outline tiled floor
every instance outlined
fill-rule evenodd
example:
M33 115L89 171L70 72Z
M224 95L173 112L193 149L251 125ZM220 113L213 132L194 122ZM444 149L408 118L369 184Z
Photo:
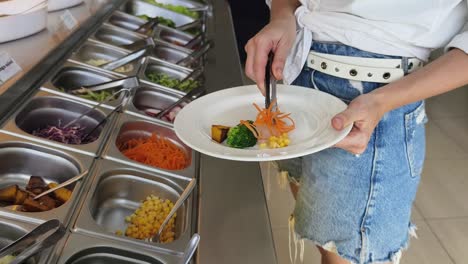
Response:
M467 87L427 100L427 111L430 121L427 125L427 151L426 164L423 174L412 217L418 228L418 239L413 239L409 250L403 255L402 264L468 264L468 87ZM278 264L289 264L288 235L288 217L294 205L294 201L287 187L281 188L282 182L273 166L268 163L261 164L278 260ZM304 263L309 264L320 263L319 255L314 246L307 244Z

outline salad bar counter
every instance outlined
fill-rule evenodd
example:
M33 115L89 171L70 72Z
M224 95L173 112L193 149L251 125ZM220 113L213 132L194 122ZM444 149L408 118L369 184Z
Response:
M242 84L241 71L229 8L224 0L201 2L186 0L85 0L81 5L49 14L49 25L45 32L12 42L0 44L0 54L8 54L23 69L0 86L0 250L25 234L52 219L58 219L67 231L59 241L29 258L26 263L190 263L214 264L223 263L276 263L275 255L261 177L258 163L246 163L222 160L199 154L183 143L174 132L173 122L181 108L204 94ZM0 255L0 263L13 263L26 250L19 248L7 256ZM73 27L65 28L71 21L76 22ZM198 245L198 250L192 259L193 250ZM53 23L63 24L63 29Z

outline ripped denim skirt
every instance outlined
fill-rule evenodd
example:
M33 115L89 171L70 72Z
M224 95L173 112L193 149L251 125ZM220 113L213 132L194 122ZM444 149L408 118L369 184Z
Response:
M294 233L296 241L302 242L306 239L325 249L336 253L352 263L360 264L387 263L398 263L403 249L407 247L409 236L414 230L410 220L411 209L420 179L425 153L425 124L427 120L422 100L386 113L373 132L365 152L358 156L337 148L330 148L320 152L300 158L276 162L280 170L288 172L289 178L300 186L294 211L290 219L290 226ZM348 103L360 94L369 92L382 86L381 83L362 82L352 81L332 76L316 71L305 66L293 84L313 88L333 95ZM402 58L367 52L341 44L315 42L311 49L321 53L372 58Z

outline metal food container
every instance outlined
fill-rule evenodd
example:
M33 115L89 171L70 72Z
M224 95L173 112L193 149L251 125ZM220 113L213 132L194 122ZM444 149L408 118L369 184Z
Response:
M0 249L10 244L32 230L35 226L31 224L24 223L16 220L2 219L0 217ZM27 260L24 264L42 264L46 263L46 261L51 252L51 249L48 249L34 256Z
M144 63L142 68L139 74L139 77L142 84L146 82L158 87L165 89L168 89L174 92L184 95L187 93L182 91L176 89L164 86L153 82L148 78L148 74L153 73L158 73L165 74L172 78L182 80L186 77L194 70L174 64L172 64L152 57L148 57L144 59Z
M164 8L159 7L143 1L134 0L130 0L121 6L120 10L131 15L136 16L146 15L150 17L154 17L159 16L163 17L167 19L171 19L175 23L176 27L178 27L195 22L196 20L194 18L174 12Z
M116 47L123 48L120 46L131 44L138 41L143 40L146 38L144 35L134 32L129 31L112 25L105 24L99 28L90 38L92 40L98 41L112 45ZM134 49L130 51L135 51Z
M155 123L126 114L122 114L115 133L110 137L102 156L107 159L130 165L135 167L181 178L194 178L196 173L196 167L198 163L198 157L194 151L180 140L176 135L173 129L168 125ZM186 168L179 170L169 170L155 167L134 161L128 158L118 149L118 145L123 143L131 139L150 137L153 132L168 139L173 143L180 147L186 154L189 160L189 164Z
M193 51L167 42L156 39L155 40L156 45L155 48L151 50L151 55L159 59L166 61L170 63L176 64L183 59L189 56ZM190 68L198 68L201 64L201 59L197 60Z
M52 182L61 183L79 174L89 168L93 161L92 157L64 150L57 150L45 145L39 144L23 139L6 134L0 133L0 158L3 162L0 165L0 188L4 188L11 185L17 184L20 188L24 188L32 175L43 177L46 183ZM2 217L32 223L41 223L51 219L58 219L66 225L69 221L74 211L75 206L81 194L82 187L90 176L86 175L83 179L67 188L73 190L71 198L65 203L54 209L42 212L24 212L12 210L11 207L0 207L0 214Z
M110 17L107 21L107 23L127 30L133 31L137 30L140 26L146 23L145 19L140 18L120 11L115 11Z
M100 70L96 68L74 62L68 61L58 71L51 80L45 83L41 88L43 90L89 104L96 105L98 102L75 95L69 93L70 90L79 87L98 84L127 77L121 74ZM121 104L124 99L124 93L120 93L116 99L101 105L110 109L112 109ZM119 90L123 87L117 87L114 89L110 89L114 92Z
M141 85L136 91L130 102L127 107L125 112L131 115L152 120L157 120L165 123L172 126L172 123L153 117L146 112L146 110L151 109L155 109L163 111L174 103L182 97L180 94L153 86L145 85Z
M100 43L90 41L86 41L76 52L74 52L70 59L72 61L83 63L91 67L95 67L102 70L98 65L94 65L90 64L93 60L102 60L104 64L108 62L114 61L123 57L131 53L130 52L121 50L119 49L115 49L107 45ZM140 58L121 67L113 71L128 76L135 76L140 68L142 59Z
M57 262L57 264L101 264L105 263L122 264L161 264L178 263L182 257L162 253L150 248L144 248L117 241L89 236L84 234L72 233L67 241L60 257Z
M40 91L33 97L11 117L1 129L2 132L13 135L33 141L68 150L92 156L97 156L110 131L110 129L115 117L111 117L91 134L97 138L96 140L88 143L79 145L73 144L67 144L32 135L34 130L46 128L49 125L57 126L59 124L63 126L69 122L79 117L93 106L81 102L75 101L69 98L63 97L44 91ZM85 127L85 133L91 132L106 116L111 110L102 108L100 109L94 109L88 114L76 123Z
M183 47L187 45L190 41L194 39L196 36L186 32L168 27L161 25L162 26L158 26L155 30L154 37L163 41L171 44ZM201 42L201 37L200 40Z
M153 195L169 200L175 203L189 182L188 178L177 178L162 174L142 170L109 160L101 160L97 164L93 179L92 187L84 200L73 230L80 233L85 233L94 236L103 237L128 243L136 246L151 247L172 253L179 253L183 251L192 234L192 222L193 196L188 198L184 205L178 210L175 225L175 241L168 243L157 243L147 242L122 235L117 235L116 230L125 233L127 225L125 218L133 213L148 196Z
M157 2L165 4L170 4L175 5L182 6L190 8L201 8L206 7L206 4L199 2L187 0L157 0Z

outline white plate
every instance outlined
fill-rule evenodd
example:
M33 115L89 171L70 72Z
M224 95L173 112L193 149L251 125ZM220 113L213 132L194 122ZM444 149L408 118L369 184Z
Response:
M255 120L257 111L251 103L255 102L258 106L264 106L264 98L259 92L255 85L237 87L223 90L203 96L187 105L178 113L174 125L177 136L186 144L195 150L207 155L229 160L248 161L262 161L279 160L299 157L317 152L332 146L341 140L348 134L352 127L350 126L341 131L336 131L331 125L331 120L334 115L346 109L346 104L334 96L324 93L314 89L296 86L282 85L277 85L278 103L281 112L290 113L296 124L296 129L288 134L292 143L287 147L275 149L260 149L256 146L251 148L241 149L232 148L216 142L211 139L211 125L215 124L219 125L236 126L240 120Z

